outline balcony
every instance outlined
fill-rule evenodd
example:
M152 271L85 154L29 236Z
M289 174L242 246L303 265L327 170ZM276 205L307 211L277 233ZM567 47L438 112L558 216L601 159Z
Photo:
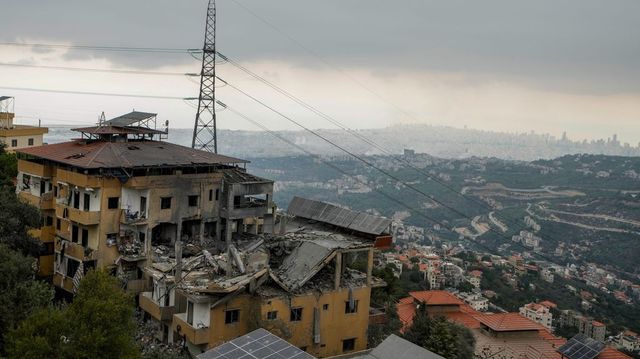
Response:
M228 209L225 205L221 209L221 217L225 218L234 219L250 217L262 217L268 213L269 207L267 201L258 199L254 199L250 201L249 200L240 202L241 203L235 203Z
M67 276L68 277L64 277L59 273L54 273L53 278L53 282L54 286L61 288L65 290L70 293L73 293L73 285L72 278Z
M50 166L46 166L37 163L24 160L18 160L18 170L27 174L43 178L47 178L51 177L52 172L52 168Z
M68 241L63 241L66 243L65 250L65 255L73 258L80 261L95 260L96 255L97 251L91 250L93 249L86 248L79 244ZM55 252L60 253L62 249L63 240L58 240L55 244Z
M65 170L58 168L56 172L57 181L81 187L101 187L101 181L99 177L93 176L89 176L81 173L73 172Z
M74 222L85 225L98 225L100 221L101 211L85 211L64 205L65 204L57 204L56 209L56 216L60 218L66 218ZM66 217L64 214L66 208Z
M173 314L172 329L177 332L181 335L184 335L189 342L195 345L207 344L209 341L209 328L195 328L186 322L186 313ZM180 330L177 328L180 327Z
M147 223L147 217L145 212L141 213L137 211L135 212L129 211L125 209L121 211L121 223L125 224L134 225L143 225Z
M139 304L140 308L146 312L155 319L159 321L170 321L174 314L175 310L175 306L160 306L157 302L152 299L152 292L142 292L139 296Z

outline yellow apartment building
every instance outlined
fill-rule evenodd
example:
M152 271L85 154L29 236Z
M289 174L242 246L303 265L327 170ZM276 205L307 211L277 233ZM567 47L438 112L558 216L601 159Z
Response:
M15 116L14 107L14 98L7 96L0 96L0 142L4 143L8 152L13 152L18 149L43 145L43 135L48 132L48 128L23 125L18 125L14 123Z

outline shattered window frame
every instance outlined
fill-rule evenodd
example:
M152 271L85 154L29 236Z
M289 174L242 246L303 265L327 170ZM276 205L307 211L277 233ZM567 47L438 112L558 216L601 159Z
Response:
M188 206L191 207L197 207L198 205L199 200L199 196L197 195L189 195L188 198Z
M355 346L356 338L350 338L346 339L343 339L342 342L342 353L354 351L355 350Z
M161 209L170 209L171 207L172 197L161 197L161 201L160 206Z
M239 321L239 314L240 310L238 309L231 309L229 310L225 310L225 324L231 324L238 323Z
M350 308L350 303L349 301L345 301L345 314L353 314L357 313L358 309L358 304L359 300L354 300L354 304L353 308Z
M302 321L303 315L303 309L302 307L298 307L296 308L291 308L290 313L290 320L291 322Z
M118 209L119 205L119 197L109 197L108 200L108 209Z
M269 311L266 316L267 320L277 320L278 312L279 311Z

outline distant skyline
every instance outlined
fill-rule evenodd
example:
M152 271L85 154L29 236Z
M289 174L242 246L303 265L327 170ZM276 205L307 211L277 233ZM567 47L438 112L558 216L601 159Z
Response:
M640 2L632 0L597 1L593 0L541 1L524 3L502 0L477 2L408 0L397 4L375 0L329 0L322 2L235 0L218 0L218 50L352 128L373 128L413 122L505 132L538 132L561 137L565 130L573 140L608 138L616 132L620 141L636 146L640 140L640 38L636 27L640 20ZM111 46L201 48L207 1L199 0L184 2L139 0L100 2L43 0L38 2L9 2L0 14L0 42L16 42ZM194 103L172 100L57 94L0 89L0 95L15 96L18 121L29 123L80 125L95 122L103 110L109 118L134 109L155 112L175 128L191 127L195 114ZM0 86L185 97L197 97L197 78L69 71L0 65ZM200 62L186 54L149 54L32 48L0 45L1 63L92 68L107 68L198 73ZM250 78L227 63L217 67L219 76L313 128L334 127ZM218 88L219 98L273 129L297 129L227 87ZM227 111L219 112L219 127L234 129L256 129ZM245 9L278 27L273 29Z

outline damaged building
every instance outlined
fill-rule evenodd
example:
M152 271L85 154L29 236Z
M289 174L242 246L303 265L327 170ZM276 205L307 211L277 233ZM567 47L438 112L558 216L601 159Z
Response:
M266 328L316 357L327 357L366 349L371 289L386 284L372 275L374 250L390 246L388 231L390 220L341 208L328 204L296 197L289 206L289 213L277 216L273 224L262 233L233 233L227 249L217 254L205 248L200 253L171 257L153 256L145 270L152 283L150 290L140 294L140 306L157 324L157 339L168 342L183 341L192 353L197 354L259 328ZM336 212L340 217L322 217ZM330 218L343 218L339 224Z
M74 292L73 276L79 277L90 268L111 268L126 284L127 290L137 293L146 289L148 280L144 276L144 269L152 256L174 258L176 253L195 254L207 247L215 254L225 248L223 242L234 233L260 233L264 225L272 220L273 207L272 200L273 182L246 173L246 161L239 159L192 149L162 141L168 132L156 128L156 113L132 112L110 120L101 120L98 126L74 129L80 137L68 142L17 150L18 162L17 194L21 198L39 207L44 218L42 227L36 233L46 246L39 259L39 275L51 277L55 286L69 292Z

